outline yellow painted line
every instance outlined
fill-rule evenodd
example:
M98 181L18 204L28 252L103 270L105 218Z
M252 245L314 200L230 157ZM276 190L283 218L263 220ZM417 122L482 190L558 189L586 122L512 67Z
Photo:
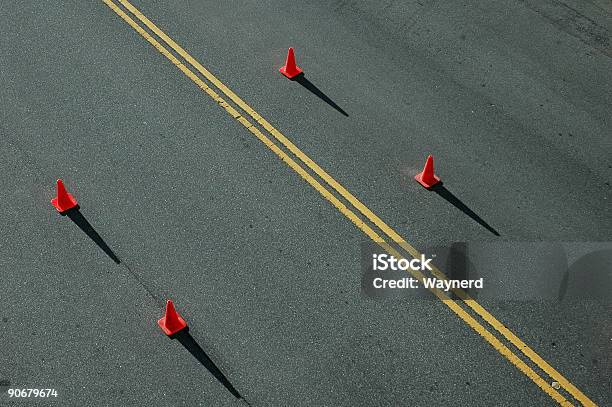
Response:
M118 0L133 14L226 95L303 162L393 240L414 257L419 257L420 253L409 244L307 156L235 94L164 33L126 0ZM367 235L377 243L384 244L384 240L298 164L198 77L116 5L110 0L103 0L107 5L176 66L234 118L241 123L329 201ZM564 397L549 385L536 373L458 305L441 292L437 292L436 295L455 313L482 336L499 352L531 379L556 401L563 405L572 405ZM472 299L466 298L467 294L463 293L464 301L478 314L490 324L548 374L584 405L596 405L565 379L518 338ZM435 274L444 279L445 275L435 268ZM389 248L389 252L399 258L403 256Z

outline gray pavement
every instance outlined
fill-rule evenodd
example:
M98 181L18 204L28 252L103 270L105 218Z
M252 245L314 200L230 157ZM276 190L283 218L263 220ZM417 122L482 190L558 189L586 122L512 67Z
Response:
M14 401L0 394L0 405L241 405L177 342L166 338L155 323L163 311L159 302L171 297L190 326L191 334L252 406L493 405L556 405L541 390L438 301L372 300L360 295L362 233L100 1L25 4L7 0L0 5L0 101L0 187L4 192L0 237L0 378L14 387L57 388L58 399ZM609 2L428 2L186 2L172 3L144 0L133 4L417 248L458 241L612 241L612 115L612 16ZM483 305L601 407L612 404L612 321L609 307L595 302L495 301ZM82 213L123 262L116 266L74 223L56 213L49 201L60 176L79 201ZM431 152L447 189L500 233L496 236L438 195L425 190L411 179ZM349 115L344 116L310 91L278 74L287 46L294 46L307 79Z

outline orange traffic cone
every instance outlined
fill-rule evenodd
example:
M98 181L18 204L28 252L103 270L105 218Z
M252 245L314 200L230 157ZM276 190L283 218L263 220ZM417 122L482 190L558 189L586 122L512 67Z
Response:
M187 323L183 319L176 311L173 303L171 300L167 300L165 316L158 320L158 324L165 334L169 336L173 335L187 327Z
M57 196L51 200L52 205L59 211L57 212L63 213L70 209L74 208L78 205L76 200L71 194L67 192L63 183L61 179L57 179Z
M279 71L288 78L292 79L303 72L303 70L297 66L295 60L294 50L291 46L288 50L285 66L281 67Z
M429 155L425 165L423 171L415 176L416 181L426 188L430 188L440 182L440 178L434 174L434 163L432 155Z

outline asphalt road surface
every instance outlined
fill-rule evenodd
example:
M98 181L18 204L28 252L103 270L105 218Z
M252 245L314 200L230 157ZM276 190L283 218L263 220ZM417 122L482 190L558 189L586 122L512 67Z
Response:
M612 405L612 319L610 302L584 294L572 299L483 298L484 313L471 303L407 298L374 299L361 293L362 251L370 230L387 239L393 231L419 250L467 241L498 245L517 241L537 252L539 243L572 242L609 251L612 234L612 5L609 0L415 1L225 2L133 0L30 2L7 0L0 3L0 190L0 391L0 405L201 406L483 406ZM176 339L168 339L156 324L170 298L189 325L189 335L216 364L242 398L235 397ZM60 216L50 203L59 177L78 201L83 216L117 257L117 264L67 216ZM413 180L431 153L444 188L429 192ZM278 72L291 45L306 75L292 82ZM9 389L55 388L57 398L9 398ZM559 284L556 263L549 274L524 276L525 286L539 279ZM150 20L192 57L187 58L144 22ZM512 258L500 256L497 265L500 274L511 266ZM386 222L375 224L368 210Z

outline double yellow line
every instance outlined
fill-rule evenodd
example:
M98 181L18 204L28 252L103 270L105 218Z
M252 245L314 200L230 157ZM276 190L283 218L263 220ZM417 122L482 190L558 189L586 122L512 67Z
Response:
M117 0L121 5L145 27L140 25L123 9L111 0L102 0L110 8L225 110L231 116L246 128L371 239L396 258L403 258L398 249L402 249L414 258L420 257L421 253L407 242L397 233L296 146L285 136L275 128L154 24L127 0ZM453 312L554 400L564 406L572 406L572 403L515 353L517 350L581 404L587 406L596 406L593 402L492 315L460 288L452 291L463 301L459 302L450 299L443 291L433 289L433 293ZM468 310L477 315L514 347L514 352L472 316ZM360 214L390 239L388 243L373 228L355 213L353 209L357 210ZM350 208L325 186L305 169L303 165L315 174L322 181L349 204ZM446 279L446 275L434 266L431 273L438 279ZM422 280L425 276L417 271L410 271L416 279ZM217 91L221 92L237 107L230 105ZM302 163L299 163L276 143L281 145ZM164 42L165 46L147 31L144 27ZM258 128L260 127L272 137L274 142ZM166 45L185 61L182 61L169 50ZM201 77L187 66L186 62L201 75ZM204 81L202 77L213 86L216 91ZM256 124L250 121L246 116L250 117Z

